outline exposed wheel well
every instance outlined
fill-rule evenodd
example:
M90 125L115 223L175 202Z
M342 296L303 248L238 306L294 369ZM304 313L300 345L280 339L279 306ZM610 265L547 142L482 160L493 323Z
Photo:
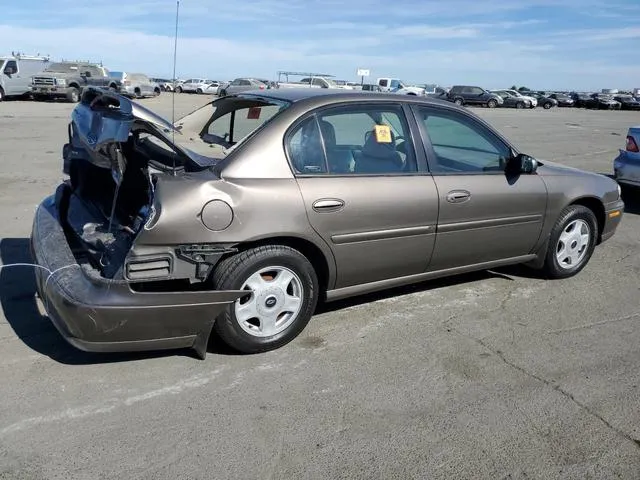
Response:
M111 83L109 86L109 88L116 89L117 89L117 85L115 83Z
M75 83L72 83L68 86L71 88L73 88L80 89L79 85Z
M321 250L311 242L297 237L274 237L252 242L248 242L238 245L237 248L242 251L264 245L282 245L287 246L299 251L309 260L317 274L320 287L320 298L323 298L328 288L329 276L329 269L327 260Z
M595 215L598 223L598 244L601 239L601 234L603 230L605 223L605 213L604 206L600 200L594 197L585 197L574 200L572 203L574 205L581 205L585 207L590 209Z

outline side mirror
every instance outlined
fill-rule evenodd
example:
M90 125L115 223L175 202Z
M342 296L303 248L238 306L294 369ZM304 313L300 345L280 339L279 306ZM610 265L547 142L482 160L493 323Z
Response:
M536 159L528 155L521 153L510 159L507 165L507 172L512 173L517 173L532 174L536 172L538 165L538 163Z

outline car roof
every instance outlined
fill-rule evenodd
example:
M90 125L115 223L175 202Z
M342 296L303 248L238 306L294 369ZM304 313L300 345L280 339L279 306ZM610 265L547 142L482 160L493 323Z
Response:
M444 100L430 97L421 97L409 95L402 95L391 93L381 93L359 90L346 90L338 89L332 90L316 88L303 87L301 88L286 88L262 90L252 90L239 93L238 96L253 96L291 102L298 102L309 99L326 100L330 102L337 99L344 100L360 100L405 101L424 103L428 103L436 105L445 105L456 108L456 105Z

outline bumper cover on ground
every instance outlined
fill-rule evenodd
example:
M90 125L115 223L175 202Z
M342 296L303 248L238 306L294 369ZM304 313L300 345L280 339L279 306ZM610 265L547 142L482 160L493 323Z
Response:
M133 351L181 348L194 348L204 359L208 340L215 319L226 306L247 293L238 291L211 291L155 293L141 293L132 291L127 282L110 280L101 277L91 267L78 264L69 246L64 232L57 217L54 198L50 197L39 206L35 214L31 239L31 248L35 263L47 269L37 268L35 273L38 293L53 323L67 341L81 350L97 352Z

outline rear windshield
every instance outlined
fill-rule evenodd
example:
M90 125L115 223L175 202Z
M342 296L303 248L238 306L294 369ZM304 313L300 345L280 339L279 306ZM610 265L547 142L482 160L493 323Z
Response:
M183 135L175 135L175 142L184 148L204 156L220 159L224 158L232 150L271 120L278 114L290 106L290 102L246 96L222 98L206 105L177 121L175 125Z

